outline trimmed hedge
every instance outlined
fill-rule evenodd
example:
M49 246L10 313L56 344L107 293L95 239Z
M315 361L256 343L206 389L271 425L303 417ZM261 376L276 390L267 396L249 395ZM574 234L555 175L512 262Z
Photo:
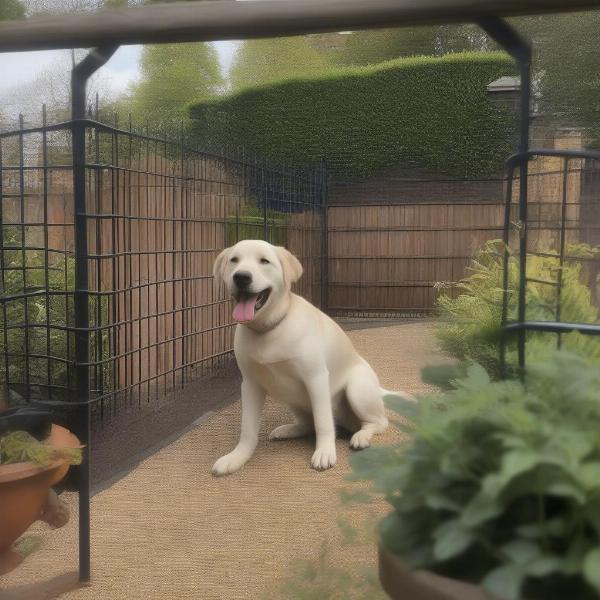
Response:
M366 67L336 69L310 78L299 78L247 89L221 99L205 101L189 107L193 132L203 144L249 148L276 161L313 163L324 159L330 169L339 174L367 176L392 166L414 164L429 171L464 176L476 176L499 172L511 150L515 123L514 116L492 104L487 97L487 85L501 76L514 73L514 65L507 55L500 53L460 53L436 57L418 57L404 58Z
M233 246L238 240L253 239L263 240L264 235L264 217L245 215L234 216L227 216L225 220L226 224L226 232L227 246ZM267 224L270 243L279 246L286 246L287 238L287 231L285 218L279 218L267 217Z

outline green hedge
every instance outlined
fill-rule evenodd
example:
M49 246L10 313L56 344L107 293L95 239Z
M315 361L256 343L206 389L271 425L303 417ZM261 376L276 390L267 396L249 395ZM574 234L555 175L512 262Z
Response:
M429 171L465 176L484 175L500 171L511 149L514 129L514 117L491 103L487 96L487 85L502 75L513 74L514 66L509 56L499 53L461 53L435 57L415 57L399 59L367 67L338 69L309 78L299 78L247 89L222 99L200 102L189 107L193 131L201 142L222 146L251 148L272 160L311 163L324 159L330 168L339 174L366 176L396 165L414 164Z
M234 215L226 217L226 230L227 246L233 246L238 240L253 239L263 239L264 235L264 217L245 215L236 216ZM267 223L269 240L272 244L280 246L286 246L287 238L286 219L267 217Z

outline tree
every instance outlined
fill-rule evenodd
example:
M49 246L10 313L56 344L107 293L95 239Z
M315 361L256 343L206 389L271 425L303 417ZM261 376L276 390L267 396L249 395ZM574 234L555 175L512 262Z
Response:
M71 79L72 57L71 51L63 51L53 63L31 80L8 89L0 95L0 106L2 106L6 125L15 126L19 113L23 114L27 123L34 124L40 123L42 104L47 104L48 122L55 122L69 120L71 113ZM106 105L114 96L111 92L110 79L106 72L100 70L90 78L87 88L87 105L93 104L97 92L102 105ZM87 54L87 50L75 50L75 62L79 61Z
M468 50L479 50L486 49L487 42L484 34L473 25L463 25L461 26L436 26L401 28L353 32L352 35L345 36L345 43L341 43L336 51L332 53L331 59L341 65L362 65L373 64L396 58L417 55L437 55Z
M3 0L0 4L0 21L5 20L10 20L23 18L25 15L25 8L19 0Z
M568 123L590 128L590 133L598 139L600 132L600 45L599 41L600 23L600 10L585 12L515 20L515 24L528 36L533 39L534 55L533 68L540 81L540 103L543 111L560 118Z
M230 73L230 81L233 89L237 89L287 78L286 77L312 75L327 69L327 63L324 56L309 44L307 38L301 37L250 40L245 41L238 47Z
M169 44L148 46L144 47L140 61L141 81L134 86L131 101L132 112L136 118L147 120L152 124L152 128L161 131L169 131L186 116L186 108L188 104L211 96L217 93L223 83L216 51L213 46L205 43L188 43L184 44Z

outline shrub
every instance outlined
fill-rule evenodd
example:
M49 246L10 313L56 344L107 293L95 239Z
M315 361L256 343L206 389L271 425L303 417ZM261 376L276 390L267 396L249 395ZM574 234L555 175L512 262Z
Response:
M449 577L479 583L500 598L537 600L600 599L600 437L597 430L600 417L600 371L583 358L564 351L555 353L545 362L529 367L525 383L513 381L492 382L482 367L473 365L451 393L428 396L415 403L388 396L388 405L410 421L404 428L412 439L393 447L368 449L353 456L353 479L372 479L375 491L383 494L394 510L379 524L382 543L392 552L401 556L412 568L427 569Z
M230 215L226 217L226 238L228 246L234 245L237 241L247 239L264 239L264 223L265 217L263 208L251 206L246 206L241 215ZM286 246L287 238L287 228L286 230L287 219L286 214L277 211L267 210L266 218L267 222L267 232L270 243L280 246Z
M292 78L280 82L244 89L228 97L200 102L191 106L192 129L200 141L217 146L250 148L276 162L315 163L323 159L335 174L366 176L386 168L409 162L433 171L464 176L480 175L499 171L512 146L514 119L507 111L494 107L487 97L487 85L500 76L512 73L515 68L508 56L498 53L459 53L436 57L419 57L403 58L365 67L338 68L312 77Z
M74 359L75 355L73 291L75 287L75 258L67 255L58 262L50 263L46 278L44 254L36 250L21 249L20 229L15 226L4 226L4 273L2 294L4 309L0 311L0 354L8 355L8 362L0 361L0 375L20 392L30 393L32 387L49 385L52 390L52 400L67 400L67 390L75 387ZM97 314L100 309L103 324L108 323L108 298L90 297L90 327L98 321ZM100 354L105 358L109 356L110 351L107 332L103 330L102 335ZM104 390L111 389L111 370L107 367L102 370ZM90 357L92 361L97 359L98 350L92 342ZM31 389L25 391L28 383Z
M0 464L11 464L25 462L32 462L40 466L44 466L56 460L67 460L70 465L77 465L82 463L82 450L78 448L63 448L52 446L42 441L39 441L28 433L23 431L14 431L0 437Z
M503 292L503 243L498 240L488 241L476 254L469 269L470 273L456 285L461 292L456 298L441 294L437 305L442 318L436 332L442 349L459 360L470 359L482 365L494 376L500 375L500 362L499 358ZM561 320L567 322L597 323L599 317L598 310L592 303L590 290L582 280L582 264L576 259L599 251L584 245L572 245L567 248L567 256L572 257L563 265L563 284L561 298L562 309ZM530 281L527 285L527 320L553 321L556 317L556 287ZM557 281L558 263L555 258L530 255L527 270L529 278L550 281ZM600 360L600 340L575 333L563 335L563 347ZM544 333L528 333L526 349L528 360L538 360L547 355L555 345L556 335ZM517 315L517 293L519 282L518 257L511 255L509 261L508 289L509 293L508 319L515 320ZM507 339L507 364L516 365L516 338Z

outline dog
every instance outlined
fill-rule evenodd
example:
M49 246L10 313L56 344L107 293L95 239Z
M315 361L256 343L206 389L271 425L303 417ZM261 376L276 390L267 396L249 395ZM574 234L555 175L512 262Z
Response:
M337 323L306 300L291 291L292 285L302 277L303 268L298 259L286 249L258 240L243 240L221 252L215 260L213 274L217 285L225 284L234 301L233 318L237 323L234 339L234 352L242 377L241 393L242 415L240 440L233 451L217 460L212 469L213 474L220 476L236 472L251 458L257 445L263 407L267 395L287 405L294 418L292 423L279 426L270 433L269 440L286 440L316 434L316 446L311 462L313 469L327 470L336 464L336 424L353 433L349 445L356 450L368 447L374 434L382 433L388 426L383 399L386 394L408 395L382 389L373 368L357 353L348 337Z

